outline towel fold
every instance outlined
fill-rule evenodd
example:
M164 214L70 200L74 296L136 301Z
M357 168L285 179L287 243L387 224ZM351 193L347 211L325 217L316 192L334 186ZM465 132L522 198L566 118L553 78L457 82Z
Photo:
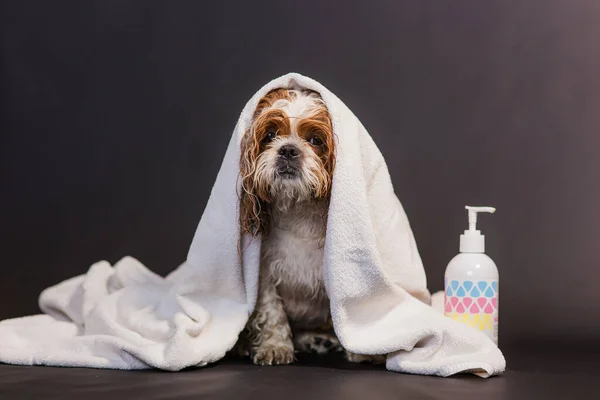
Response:
M273 88L305 88L319 92L330 112L337 141L336 160L327 225L323 270L335 331L344 348L359 354L388 354L386 369L405 373L445 376L466 372L485 377L503 373L506 362L499 348L482 333L443 316L438 308L430 306L425 272L407 216L394 190L384 158L365 128L341 100L315 80L295 73L290 73L273 80L257 91L244 107L232 135L209 199L194 236L185 262L164 278L153 273L133 257L125 257L113 266L104 261L96 263L84 274L65 281L43 291L39 300L42 314L0 322L0 362L28 365L44 365L123 369L157 368L174 371L191 366L203 366L221 359L234 345L254 308L257 295L260 246L260 238L252 240L241 233L238 224L238 184L240 140L251 122L252 114L260 98ZM243 252L237 252L240 241Z

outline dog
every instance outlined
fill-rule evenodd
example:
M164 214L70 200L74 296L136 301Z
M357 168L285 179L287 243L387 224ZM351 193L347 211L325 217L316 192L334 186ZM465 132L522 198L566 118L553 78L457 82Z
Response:
M271 91L260 99L253 115L251 125L242 139L240 163L240 227L242 231L255 237L260 234L262 239L258 294L255 308L236 346L238 354L250 357L257 365L275 365L290 364L296 360L296 351L322 354L337 351L344 352L348 361L382 363L386 360L384 355L371 356L354 354L343 349L335 335L330 313L329 301L323 280L322 268L328 208L335 164L335 139L331 116L322 98L315 91L283 89L279 88Z

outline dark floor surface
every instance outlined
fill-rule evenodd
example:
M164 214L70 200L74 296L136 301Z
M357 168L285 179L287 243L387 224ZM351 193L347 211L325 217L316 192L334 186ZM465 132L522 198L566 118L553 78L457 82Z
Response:
M504 350L508 368L502 376L485 379L472 376L445 378L409 375L391 372L373 366L349 364L335 357L320 359L310 356L300 357L296 365L273 367L258 367L241 360L225 360L205 368L188 370L176 373L156 371L121 371L74 368L32 367L0 365L0 400L25 399L81 399L85 400L106 399L112 400L127 399L259 399L263 400L326 399L480 399L484 400L505 399L570 399L581 398L600 399L600 380L599 347L580 347L576 349L563 346L548 346L544 349L533 350L529 347Z

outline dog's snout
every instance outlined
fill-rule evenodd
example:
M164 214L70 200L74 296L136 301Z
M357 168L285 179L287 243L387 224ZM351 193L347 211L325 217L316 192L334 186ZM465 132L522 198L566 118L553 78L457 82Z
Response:
M284 145L279 149L278 154L283 157L287 159L291 159L295 158L299 156L299 150L296 146L292 145Z

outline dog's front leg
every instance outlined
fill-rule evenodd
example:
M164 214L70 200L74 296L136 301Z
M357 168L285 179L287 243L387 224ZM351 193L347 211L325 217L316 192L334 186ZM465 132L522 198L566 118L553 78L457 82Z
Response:
M278 365L291 363L295 360L291 331L282 301L277 292L276 286L269 280L261 279L257 302L255 310L249 322L248 329L251 345L251 351L253 362L259 365Z

